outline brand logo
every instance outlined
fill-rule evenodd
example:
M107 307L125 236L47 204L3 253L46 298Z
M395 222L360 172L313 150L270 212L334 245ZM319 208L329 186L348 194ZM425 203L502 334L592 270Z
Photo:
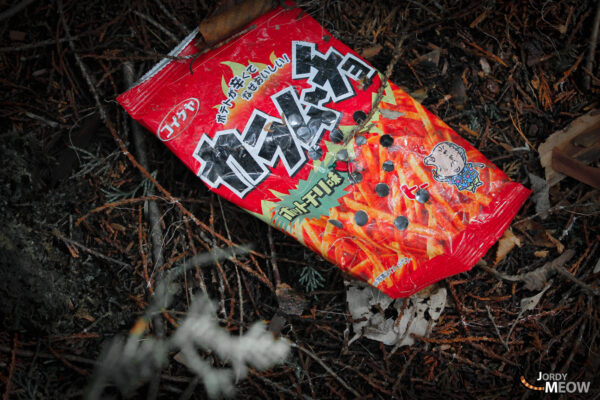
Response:
M172 140L175 138L188 128L199 110L199 100L195 98L190 98L181 102L171 109L159 126L157 133L158 138L164 142Z
M217 188L222 185L242 199L270 175L269 168L273 168L281 161L289 176L293 177L308 161L309 155L318 153L319 144L326 131L332 131L341 118L341 113L326 107L329 102L341 102L357 95L350 81L371 80L377 71L351 53L343 55L332 47L325 54L321 53L313 43L296 41L292 43L292 80L308 80L310 86L298 94L293 86L287 86L270 97L279 115L273 116L255 108L241 133L237 128L217 131L212 139L207 135L202 136L193 154L194 158L201 164L196 174L210 187ZM232 78L230 86L236 83L242 91L245 73L249 81L252 77L253 70L245 69L241 76ZM286 54L280 63L289 62ZM217 119L217 123L225 123L227 119Z
M591 382L587 381L567 381L567 373L544 373L540 372L537 378L538 383L534 385L529 384L523 376L521 376L521 381L523 385L529 389L539 391L543 391L546 393L588 393Z

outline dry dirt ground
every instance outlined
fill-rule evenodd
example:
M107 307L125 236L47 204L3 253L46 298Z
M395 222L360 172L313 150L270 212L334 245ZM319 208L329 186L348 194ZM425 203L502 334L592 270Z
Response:
M0 87L0 157L0 394L5 399L81 398L105 342L130 330L150 302L155 277L145 195L155 189L123 153L100 114L96 95L121 140L135 154L128 118L114 99L126 89L122 64L132 62L137 76L151 67L213 9L211 2L159 0L109 2L87 1L9 1L0 4ZM279 332L314 355L293 350L287 362L266 372L253 371L236 386L239 398L402 398L449 398L470 399L535 398L538 394L522 386L521 375L533 382L539 372L567 373L570 381L592 381L590 397L598 396L600 362L598 297L562 275L553 276L551 285L535 309L521 314L521 299L536 294L521 283L502 280L480 267L438 283L449 291L447 307L430 336L392 353L391 347L363 338L349 345L347 331L351 324L341 272L278 231L271 233L281 281L288 284L309 303L301 316L285 316ZM384 71L402 34L407 38L391 78L471 142L516 181L531 187L529 174L544 177L537 148L552 133L599 105L599 60L586 67L596 9L595 1L434 1L302 2L303 7L335 36L363 54L377 69ZM257 320L271 321L278 309L267 226L214 195L149 133L146 140L149 172L203 224L197 227L177 206L162 200L156 201L162 218L165 270L196 253L228 245L213 233L229 235L235 244L251 244L261 256L245 270L229 261L187 273L174 282L175 297L170 307L149 326L148 335L169 334L188 309L191 295L204 287L217 306L223 325L233 334ZM550 189L550 214L542 219L530 198L521 210L512 229L522 241L495 268L510 275L533 271L571 248L576 254L564 267L588 287L598 287L599 234L598 190L569 177ZM129 396L155 398L206 397L202 385L186 367L172 358L151 385L143 384ZM494 246L484 259L492 267L497 252ZM121 396L113 386L106 393ZM85 77L76 58L86 67Z

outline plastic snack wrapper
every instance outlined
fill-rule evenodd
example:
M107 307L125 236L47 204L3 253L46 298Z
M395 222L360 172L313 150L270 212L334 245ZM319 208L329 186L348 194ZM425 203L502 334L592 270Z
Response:
M332 37L322 26L299 8L284 9L279 7L258 18L246 31L221 46L199 55L195 44L198 32L193 32L177 48L118 99L127 112L165 143L210 189L264 221L290 235L349 274L367 282L393 298L405 297L439 280L470 269L500 237L531 192L510 179L462 137L391 82L380 91L383 76L346 45ZM354 131L365 120L374 106L375 110L360 132Z

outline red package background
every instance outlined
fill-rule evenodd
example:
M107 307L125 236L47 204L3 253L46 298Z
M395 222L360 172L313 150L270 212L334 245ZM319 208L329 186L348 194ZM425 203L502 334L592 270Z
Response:
M381 102L364 129L346 145L339 138L347 138L375 104L382 77L360 57L300 10L277 9L254 22L255 28L219 48L191 60L184 58L197 53L192 33L173 53L182 61L164 61L147 74L138 85L117 98L128 112L161 140L215 192L294 237L347 272L370 283L392 297L405 297L440 279L469 269L502 234L530 192L519 184L513 183L477 150L393 83L383 89Z

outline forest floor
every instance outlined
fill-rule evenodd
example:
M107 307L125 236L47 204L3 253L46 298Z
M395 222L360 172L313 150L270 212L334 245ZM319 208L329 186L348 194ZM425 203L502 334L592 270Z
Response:
M158 0L107 2L63 0L48 2L8 1L1 6L0 85L1 144L0 197L0 393L3 399L81 398L92 377L104 344L116 336L127 335L149 305L156 282L147 212L151 183L119 148L117 136L134 155L129 118L114 99L127 89L122 64L131 62L138 77L163 57L213 9L203 1ZM272 264L277 264L280 281L291 286L307 305L302 315L286 315L277 331L307 352L294 348L286 362L265 372L253 371L235 387L239 398L426 398L478 399L535 398L538 394L521 384L521 375L533 384L539 372L566 373L568 381L591 381L590 398L600 394L600 318L597 294L585 288L599 287L600 229L599 190L568 177L549 189L549 215L537 212L532 197L525 203L511 227L522 243L495 264L497 245L483 259L488 264L439 282L449 292L446 307L428 337L415 337L415 344L396 349L365 337L348 344L352 322L346 303L345 278L339 269L306 250L302 245L209 192L202 182L149 133L146 138L149 172L183 207L168 201L160 192L157 197L163 235L164 272L195 254L232 243L253 246L256 256L242 256L246 269L230 261L187 272L174 282L174 301L149 325L147 335L170 334L189 308L192 294L205 290L216 303L220 322L233 334L259 320L271 321L279 310ZM598 106L600 87L597 59L593 70L586 68L596 9L594 0L493 2L435 0L402 2L312 1L300 5L336 37L366 57L379 71L385 71L401 37L406 37L390 78L474 145L513 180L531 188L531 174L544 178L538 150L547 137ZM131 397L205 398L201 382L173 356L152 385L140 385ZM512 276L534 271L571 249L575 254L564 266L580 283L559 274L553 277L537 306L523 313L521 300L540 292L497 277L490 268ZM101 117L96 95L117 133L115 137ZM1 12L19 4L27 5L10 17ZM202 223L197 226L184 209ZM94 93L86 80L93 79ZM118 394L113 386L106 393Z

